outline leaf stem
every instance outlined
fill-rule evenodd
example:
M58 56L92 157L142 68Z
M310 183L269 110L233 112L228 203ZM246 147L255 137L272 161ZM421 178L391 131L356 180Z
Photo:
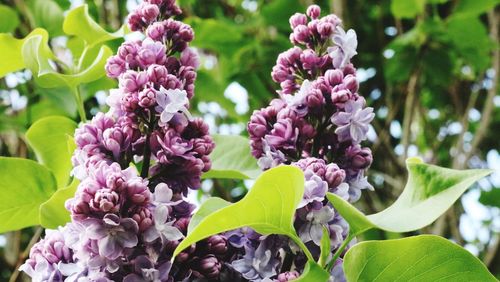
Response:
M328 263L326 269L329 273L331 270L335 262L340 256L352 239L356 236L350 233L349 234L346 239L345 239L341 245L337 250L330 261Z
M82 122L86 122L87 121L86 116L84 105L79 88L80 87L76 86L71 89L74 95L77 106L78 111L80 118Z
M302 241L296 236L289 236L295 243L296 244L300 247L308 259L310 261L314 261L314 259L312 255L308 249Z

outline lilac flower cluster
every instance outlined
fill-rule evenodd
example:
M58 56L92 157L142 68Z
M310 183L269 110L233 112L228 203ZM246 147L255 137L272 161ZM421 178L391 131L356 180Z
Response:
M35 281L182 281L193 279L218 279L223 265L222 260L227 250L227 239L222 235L213 236L192 246L177 257L174 263L170 262L174 249L185 236L194 206L183 199L189 189L200 188L201 174L210 169L211 163L208 157L215 145L208 133L208 126L200 119L192 117L189 111L190 100L193 96L198 60L196 53L187 46L193 38L193 30L187 25L169 18L182 12L173 0L146 0L129 16L130 29L143 32L147 37L143 40L122 43L117 54L109 59L106 66L108 76L119 80L119 88L111 91L108 101L110 112L97 114L90 122L82 124L75 132L76 149L72 159L74 168L71 174L80 181L74 197L66 201L66 208L70 212L72 221L59 229L47 232L45 237L32 248L29 258L21 268Z
M372 189L365 175L365 171L373 161L370 149L360 145L366 138L370 123L374 117L373 109L366 106L365 99L357 93L359 87L351 60L356 53L357 39L354 30L345 31L342 27L340 19L334 15L320 17L321 11L317 5L311 5L305 14L295 14L290 19L291 29L290 40L295 46L279 55L277 62L272 71L272 79L280 84L279 97L271 101L270 106L254 112L247 127L251 141L252 154L258 159L259 166L264 170L283 164L292 164L302 169L305 174L305 194L298 208L294 225L301 239L311 251L314 256L318 256L323 226L328 228L332 253L336 251L348 235L348 224L335 210L325 197L327 192L332 192L351 202L358 201L362 189ZM247 244L241 249L242 259L232 262L236 269L240 270L245 278L255 281L262 279L274 279L280 281L296 277L290 270L301 273L306 259L301 255L291 255L296 247L292 244L282 242L280 248L286 251L285 258L281 257L280 252L266 247L267 252L261 252L262 245L268 245L268 239L246 231L246 234L239 234ZM341 258L332 270L332 277L342 281ZM236 248L233 232L226 235L231 245ZM287 263L287 256L294 256L293 264ZM276 242L283 239L273 239Z

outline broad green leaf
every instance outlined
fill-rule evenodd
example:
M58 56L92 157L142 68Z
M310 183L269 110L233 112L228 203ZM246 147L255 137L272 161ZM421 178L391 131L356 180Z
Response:
M56 181L49 169L33 161L25 159L0 157L0 233L19 229L39 224L39 207L43 202L47 201L56 190Z
M336 209L348 222L350 226L352 234L356 235L372 228L378 228L392 232L407 232L417 230L430 224L442 214L473 184L478 180L486 176L492 172L491 170L480 169L466 170L453 170L423 163L419 158L411 158L407 160L407 168L409 173L409 177L405 189L396 202L386 209L378 213L366 216L344 200L332 193L328 193L327 197Z
M69 178L72 165L71 160L72 152L68 151L67 143L68 137L73 135L77 125L74 121L65 117L57 116L52 116L36 121L29 129L26 133L26 137L29 144L33 149L39 161L50 169L56 178L58 187L65 187L68 183Z
M262 172L250 152L249 140L241 136L231 135L214 135L213 138L216 145L215 149L210 155L212 162L211 170L201 176L204 178L221 178L244 179L252 179L257 177Z
M422 13L424 10L426 0L392 0L391 3L391 11L393 15L397 18L413 18L418 15Z
M256 181L255 184L250 190L248 194L240 201L220 209L212 213L199 222L179 245L174 252L173 258L184 249L194 243L215 234L247 226L262 234L276 234L287 235L296 243L305 249L305 247L296 234L293 225L295 210L303 195L304 189L304 177L301 170L292 166L280 166L264 172Z
M18 39L14 37L10 34L0 34L0 62L2 62L0 65L0 78L4 76L8 73L17 71L25 68L25 64L23 60L22 52L22 48L25 41L31 37L37 35L42 35L46 34L45 29L37 28L28 35L23 39Z
M232 54L238 47L242 45L242 41L244 40L242 27L236 25L230 21L221 19L204 19L192 17L185 20L192 26L196 36L192 43L196 47L207 49L223 54L228 53ZM226 35L231 34L231 37Z
M66 210L65 205L66 200L74 197L79 181L74 179L69 186L59 189L50 197L47 201L40 205L39 211L39 215L40 225L46 228L55 229L60 226L62 226L66 223L71 221L70 214L68 210Z
M260 14L264 20L266 25L270 25L275 26L282 31L289 32L290 28L289 23L289 19L294 13L299 12L304 13L306 9L303 5L300 0L275 0L277 1L272 1L262 6Z
M19 24L19 19L16 11L8 6L4 5L0 5L0 32L2 33L9 32L13 32Z
M113 33L108 32L102 28L99 24L95 22L89 14L87 5L82 5L68 12L64 21L63 25L63 29L66 34L76 36L82 38L88 45L93 46L111 40L123 37L125 33L125 25L117 31Z
M324 226L322 226L323 230L320 247L320 256L318 262L318 263L321 267L325 267L326 264L329 256L330 256L331 252L331 242L329 233L328 229Z
M476 16L486 12L494 8L496 5L500 4L500 0L462 0L457 2L457 4L454 10L454 14L457 16L469 17L470 16Z
M92 64L76 73L72 74L62 74L55 71L51 64L51 59L55 58L47 44L48 40L48 36L46 33L42 35L35 35L27 39L22 49L23 58L26 65L33 73L36 80L40 87L51 88L65 86L69 87L71 89L83 83L87 83L98 79L105 74L104 68L107 58L113 54L109 47L102 45Z
M33 24L38 27L44 28L50 35L52 37L63 35L62 30L62 26L64 18L63 11L57 3L52 0L27 0L26 5L27 9L31 16L34 22Z
M366 241L355 245L347 252L344 258L344 270L347 280L352 282L361 281L481 281L498 281L488 271L481 261L466 250L442 237L431 235L421 235L402 239L379 241Z
M206 217L214 212L231 204L231 203L221 198L215 197L211 197L201 204L201 205L192 217L189 223L188 228L188 233L192 233L190 232Z
M482 191L479 200L479 202L483 204L484 205L500 208L500 188L493 188L492 190L488 191Z
M297 282L324 282L328 281L330 277L329 273L324 270L321 266L312 261L308 261L301 276L295 280L292 281Z

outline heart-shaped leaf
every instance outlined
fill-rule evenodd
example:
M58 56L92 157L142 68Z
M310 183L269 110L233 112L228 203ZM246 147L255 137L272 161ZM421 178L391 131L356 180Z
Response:
M188 233L191 233L194 228L206 217L214 212L231 204L231 203L223 199L216 197L211 197L202 203L191 219L188 226Z
M259 168L255 159L251 156L250 149L249 140L241 136L233 135L214 135L213 138L216 146L210 157L212 161L212 165L210 170L201 177L206 178L219 178L242 179L255 179L261 173L261 169Z
M304 176L301 170L292 166L281 166L269 170L263 173L256 181L254 185L246 196L238 202L220 209L210 214L198 223L174 251L173 258L188 246L212 235L247 226L262 234L279 234L288 236L305 251L309 258L313 258L296 234L293 225L295 210L303 195L304 191Z
M47 44L48 40L48 36L45 31L45 34L32 36L26 40L22 49L22 53L25 64L33 73L36 81L39 86L46 88L51 88L55 87L66 86L73 89L80 84L90 82L98 79L105 74L104 66L108 57L112 55L112 52L110 48L102 45L92 64L76 73L72 74L63 74L56 72L52 66L51 60L55 57Z
M396 232L407 232L417 230L430 224L442 214L475 182L491 173L491 170L484 169L462 170L453 170L423 163L420 159L416 158L407 159L407 167L409 175L408 181L403 192L396 202L386 209L378 213L366 216L349 203L332 193L328 193L327 197L336 209L348 222L350 226L351 233L355 235L372 228L379 228L387 231Z
M26 133L26 137L29 144L34 150L39 162L47 166L53 173L56 178L58 187L65 187L68 183L70 172L72 167L71 158L73 152L68 150L68 137L72 137L77 126L77 125L74 121L65 117L57 116L52 116L38 120L32 125Z
M431 235L421 235L401 239L378 241L366 241L355 245L347 252L344 258L344 270L347 280L352 282L361 281L485 281L498 281L488 271L481 261L466 250L442 237Z
M74 178L72 182L69 186L57 190L47 201L40 205L39 212L39 217L40 223L43 227L51 229L55 229L60 226L62 226L71 220L69 211L65 207L65 201L73 197L74 197L79 181Z
M23 39L18 39L14 37L10 34L0 34L0 62L2 62L0 65L0 78L4 76L8 73L17 71L25 68L25 64L23 60L22 49L24 42L31 37L35 35L44 35L48 33L45 30L38 27Z
M69 35L73 35L81 38L90 46L94 46L101 43L111 40L123 37L125 33L126 26L122 26L119 30L113 33L110 33L105 30L97 23L91 18L88 12L88 5L82 5L68 12L64 21L63 25L63 29L65 33Z
M44 166L30 160L24 159L0 157L0 233L19 229L39 224L39 207L43 202L47 201L56 190L56 181L52 173Z

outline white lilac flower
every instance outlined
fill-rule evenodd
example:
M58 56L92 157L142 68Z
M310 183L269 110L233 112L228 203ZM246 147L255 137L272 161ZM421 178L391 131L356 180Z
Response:
M173 226L173 221L168 222L169 211L167 205L160 205L155 208L153 216L154 221L154 225L145 231L144 236L144 240L147 242L152 242L157 239L160 238L162 242L171 241L176 241L184 237L182 233L177 228Z
M334 46L327 49L328 52L333 61L333 66L336 68L343 68L350 62L351 58L357 54L356 50L358 43L356 34L354 30L350 29L346 32L342 27L338 26L332 38Z
M155 110L160 113L160 126L165 126L168 122L173 121L177 123L185 126L192 117L188 110L186 106L189 102L186 91L179 89L166 89L161 87L157 94L156 101L158 105Z
M369 124L375 116L373 112L373 108L369 107L363 108L365 100L359 99L355 101L351 100L346 102L344 111L335 113L331 118L332 123L338 126L335 132L338 136L340 143L352 139L356 144L366 139L366 135L369 129Z

